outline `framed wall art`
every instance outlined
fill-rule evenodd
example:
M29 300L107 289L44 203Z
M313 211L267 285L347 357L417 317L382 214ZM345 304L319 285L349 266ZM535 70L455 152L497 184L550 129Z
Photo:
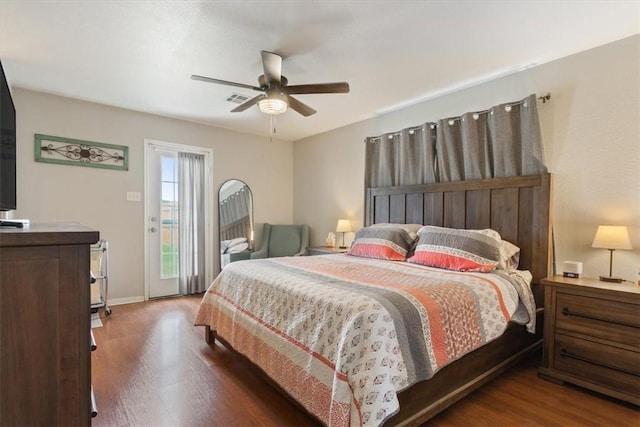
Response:
M35 134L35 161L41 162L90 167L120 170L128 170L128 147L119 145L101 143L61 137L39 134Z

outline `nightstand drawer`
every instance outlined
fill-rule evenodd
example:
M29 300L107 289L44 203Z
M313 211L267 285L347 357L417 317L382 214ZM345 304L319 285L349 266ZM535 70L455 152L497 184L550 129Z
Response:
M573 337L562 334L555 334L555 347L554 368L587 380L593 383L602 385L618 391L640 397L640 353Z
M561 330L578 333L627 345L640 349L640 306L621 302L558 292L556 296L557 300L556 307L556 327Z

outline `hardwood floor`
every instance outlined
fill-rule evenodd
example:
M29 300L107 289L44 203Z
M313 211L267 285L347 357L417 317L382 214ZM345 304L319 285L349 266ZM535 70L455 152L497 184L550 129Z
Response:
M112 307L112 316L102 318L103 327L93 330L99 348L92 354L92 380L99 412L92 422L94 426L313 426L320 424L276 391L254 371L219 344L209 347L204 341L204 328L192 326L201 296L183 297ZM622 426L640 425L640 411L635 407L574 387L557 385L537 378L537 357L531 358L432 419L427 426Z

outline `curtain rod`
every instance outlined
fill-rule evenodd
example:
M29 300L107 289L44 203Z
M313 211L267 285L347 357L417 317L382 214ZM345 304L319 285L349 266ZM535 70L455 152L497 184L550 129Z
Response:
M394 135L400 135L403 130L408 129L409 134L413 134L417 130L421 130L424 124L407 128L400 131L390 132L386 133L389 139L393 139ZM506 111L510 111L513 106L516 106L526 104L526 100L522 100L520 101L507 103L505 106ZM478 111L473 113L474 119L477 119L480 114L485 114L492 113L493 106L492 108L486 110ZM542 103L545 103L551 99L551 95L549 91L547 94L543 96L537 97L537 100L542 101ZM382 140L383 136L378 136L376 137L368 137L364 139L365 144L368 140L373 141L378 141ZM457 117L453 117L448 119L449 124L452 125L454 122L462 120L462 115ZM435 123L431 123L429 127L433 130L438 125Z

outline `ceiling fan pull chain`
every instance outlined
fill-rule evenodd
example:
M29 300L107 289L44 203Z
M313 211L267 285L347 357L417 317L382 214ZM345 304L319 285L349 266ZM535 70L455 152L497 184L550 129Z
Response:
M277 116L273 115L272 118L273 122L272 123L273 135L277 134L276 133L276 124Z
M274 115L270 115L270 127L269 131L270 141L271 142L273 137L276 133L276 116Z

